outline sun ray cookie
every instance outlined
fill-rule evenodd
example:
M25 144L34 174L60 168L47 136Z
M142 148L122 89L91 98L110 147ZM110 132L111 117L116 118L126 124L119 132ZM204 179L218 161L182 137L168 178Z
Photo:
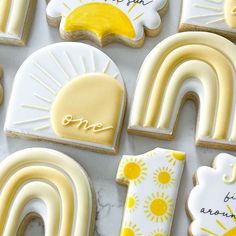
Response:
M11 155L0 163L0 235L5 236L9 236L24 235L24 232L30 219L37 217L42 219L44 223L45 233L46 236L59 235L57 236L73 235L90 236L94 235L94 229L96 210L95 211L94 191L87 174L79 164L69 157L59 152L50 149L38 148L31 148L19 151Z
M195 30L201 30L208 31L220 34L227 37L236 40L236 5L235 0L183 0L182 9L182 14L179 28L181 32L182 31Z
M185 153L158 148L141 155L135 156L123 156L118 171L116 180L117 182L128 186L128 190L120 236L132 235L139 236L143 235L148 236L169 236L170 234L173 217L180 183L185 161Z
M145 39L145 35L150 36L154 36L159 33L161 26L161 16L166 11L167 5L167 0L107 0L98 0L94 1L88 0L81 1L75 0L63 1L65 0L51 0L48 5L46 11L48 22L51 25L55 27L59 27L61 37L66 40L72 40L89 39L97 43L98 45L103 46L114 41L117 41L133 47L141 47Z
M37 0L1 0L0 3L0 43L17 45L19 46L23 46L26 44L31 26L34 17L35 7L36 9Z
M160 138L169 139L173 138L177 120L182 106L189 98L199 104L199 109L196 132L196 141L197 145L217 148L236 149L236 108L235 104L236 100L236 46L228 40L218 35L205 32L187 32L174 35L166 39L156 46L146 58L141 68L137 82L129 124L129 132L131 133Z
M53 141L66 144L76 145L80 147L102 152L111 153L116 153L118 146L120 133L122 126L126 103L126 92L122 77L117 67L111 59L99 50L91 46L79 43L60 43L45 47L31 55L22 65L17 73L7 115L5 126L6 133L11 136L22 136L28 138L33 138Z
M236 236L236 209L235 205L236 197L236 159L234 156L223 153L216 157L213 163L213 168L204 166L199 168L196 173L195 178L197 185L193 189L190 194L187 204L188 211L193 221L189 229L190 236Z

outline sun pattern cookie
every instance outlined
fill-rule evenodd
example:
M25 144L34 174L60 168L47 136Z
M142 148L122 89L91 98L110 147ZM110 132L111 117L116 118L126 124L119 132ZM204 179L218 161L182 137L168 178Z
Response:
M24 46L26 43L33 19L36 6L37 0L1 0L0 3L0 43L17 45L20 46Z
M236 118L235 103L236 95L235 91L236 77L236 46L226 39L215 34L203 32L186 32L177 34L166 39L154 48L144 61L140 71L133 102L129 126L129 131L132 133L167 139L172 138L174 134L175 124L182 106L187 99L191 99L199 103L199 111L196 134L196 143L203 146L221 148L236 149Z
M36 52L27 59L20 68L17 73L11 98L5 125L5 130L8 135L14 135L32 138L48 140L66 144L77 145L81 147L103 152L114 153L117 151L120 133L122 126L126 102L126 94L124 84L120 72L112 60L99 50L87 45L78 43L60 43L48 46Z
M129 235L139 236L143 235L148 236L169 236L170 234L172 221L174 213L176 199L185 161L185 153L157 148L156 149L144 154L136 156L123 156L117 174L117 181L122 184L128 185L128 189L123 220L120 236L131 236Z
M167 0L98 0L94 1L88 0L81 1L75 0L51 0L48 5L46 12L49 24L55 27L59 26L61 37L66 40L72 40L89 39L102 46L114 41L122 42L129 46L138 47L142 46L146 34L148 36L154 36L159 33L161 25L161 20L160 15L163 14L167 7Z
M58 235L59 236L71 235L76 236L92 236L94 231L95 215L94 192L90 182L86 173L79 164L67 156L59 152L50 149L36 148L31 148L20 151L13 154L0 163L0 235L5 236L23 235L28 223L31 219L36 217L42 219L44 223L45 233L46 236Z
M197 184L191 192L187 204L190 215L193 221L189 231L191 236L216 236L220 235L225 236L236 236L236 207L235 203L236 199L236 158L228 154L221 153L216 157L213 164L213 168L207 167L202 167L198 169L195 176Z
M180 31L193 30L201 30L214 32L233 39L236 39L236 7L235 0L183 0L182 11L182 15L179 28L180 28Z

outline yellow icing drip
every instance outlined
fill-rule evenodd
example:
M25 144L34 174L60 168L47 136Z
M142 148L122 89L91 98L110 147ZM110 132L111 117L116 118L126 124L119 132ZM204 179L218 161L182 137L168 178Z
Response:
M64 30L67 32L72 32L82 30L88 31L92 31L100 39L108 35L118 35L126 37L131 39L135 37L135 31L131 22L129 18L118 8L110 4L104 3L89 3L78 7L69 14L65 19Z
M0 32L5 32L7 22L9 14L9 13L11 6L11 0L1 0L0 3Z
M232 28L236 28L236 4L235 0L225 0L224 14L226 23Z
M118 81L105 74L95 73L97 74L88 74L80 76L69 83L59 92L52 107L51 114L52 112L52 125L54 130L57 135L64 138L77 139L84 141L111 146L114 142L115 134L118 124L123 103L124 90Z

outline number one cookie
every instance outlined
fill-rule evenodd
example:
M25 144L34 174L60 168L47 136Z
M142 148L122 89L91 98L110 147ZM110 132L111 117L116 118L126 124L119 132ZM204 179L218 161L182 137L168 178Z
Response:
M128 190L125 207L121 232L120 236L166 236L170 234L172 221L180 182L185 161L185 153L157 148L154 150L144 154L136 156L123 156L117 174L117 182L128 185Z

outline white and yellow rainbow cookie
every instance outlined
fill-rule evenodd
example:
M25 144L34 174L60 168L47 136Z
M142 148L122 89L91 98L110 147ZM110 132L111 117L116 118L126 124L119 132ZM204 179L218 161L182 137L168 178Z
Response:
M201 30L214 32L233 39L236 39L236 4L235 0L183 0L182 10L182 14L179 29L180 27L180 31L193 30Z
M212 168L204 166L198 169L195 176L197 184L191 192L187 203L188 211L193 221L189 229L190 235L195 236L236 236L236 203L235 205L236 197L236 158L228 154L222 153L215 158Z
M170 234L178 192L178 191L185 162L185 153L158 148L141 155L135 156L123 156L117 174L117 182L128 185L128 190L120 236L169 236Z
M94 191L86 173L81 166L69 157L59 152L50 149L36 148L32 148L19 151L11 155L0 163L0 236L9 236L24 235L24 232L30 219L37 217L43 220L45 228L45 236L63 236L68 235L79 236L92 236L94 229L96 211L95 210Z
M32 54L22 65L18 71L15 78L14 86L8 110L5 126L6 133L11 136L22 136L28 138L33 138L53 141L66 144L76 145L80 147L108 153L116 153L119 142L120 133L122 126L126 103L126 93L124 84L120 73L117 67L111 59L99 50L91 46L79 43L58 43L46 47Z
M148 36L154 36L159 33L161 26L161 16L166 11L168 0L94 0L51 0L48 5L46 11L48 22L52 26L60 28L60 34L63 39L68 40L72 40L89 39L102 46L115 41L120 42L133 47L141 47L145 38L145 34Z
M191 99L199 103L199 112L196 133L196 143L202 146L232 149L236 149L236 47L233 43L222 37L215 34L204 32L186 32L174 35L166 39L156 46L146 58L140 70L131 113L129 125L129 132L159 138L169 139L174 136L175 124L182 106L187 99Z
M37 0L0 0L0 43L17 45L20 46L24 46L26 43L34 16Z

